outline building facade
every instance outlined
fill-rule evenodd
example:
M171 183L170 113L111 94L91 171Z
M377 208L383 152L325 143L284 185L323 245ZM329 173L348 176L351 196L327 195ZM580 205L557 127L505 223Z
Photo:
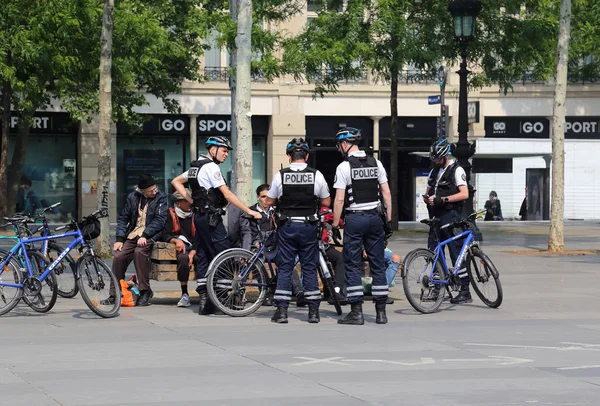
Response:
M211 135L229 135L231 128L231 103L228 85L227 54L215 46L205 54L204 73L210 80L204 83L184 83L181 94L173 95L181 107L180 115L170 115L155 97L147 96L148 104L137 110L148 118L140 132L117 123L112 128L112 179L108 190L97 190L97 121L85 122L63 129L59 126L66 113L52 112L53 127L36 128L32 136L26 167L34 188L49 202L59 199L65 202L70 216L81 216L96 209L99 196L109 201L113 221L140 173L152 173L163 191L170 192L170 180L187 169L191 160L204 150L204 140ZM335 170L342 158L335 148L333 137L341 126L361 127L364 137L362 148L375 153L389 170L390 154L390 88L366 72L358 80L341 84L337 93L314 99L311 85L298 83L289 77L279 78L269 84L257 76L252 85L253 186L271 180L275 172L288 164L284 146L294 137L306 137L311 147L310 164L323 172L331 186ZM549 216L549 197L553 84L523 83L514 84L514 91L504 96L496 86L470 92L469 99L471 103L469 137L477 142L477 153L473 161L476 208L483 208L491 190L496 191L501 201L505 218L517 218L528 184L530 218L543 219ZM441 105L429 103L429 96L440 95L438 79L408 68L402 72L398 93L398 176L398 202L399 220L411 221L427 215L419 199L430 164L425 154L438 131ZM567 218L600 218L600 209L578 197L582 193L600 196L600 179L593 164L600 146L600 83L570 83L567 104L565 212ZM458 110L458 77L452 68L446 87L446 135L455 142ZM286 30L292 33L300 31L313 14L308 11L286 23ZM52 162L44 163L49 151L54 151ZM221 169L230 177L230 162ZM39 161L50 167L33 168ZM50 116L39 113L41 121Z

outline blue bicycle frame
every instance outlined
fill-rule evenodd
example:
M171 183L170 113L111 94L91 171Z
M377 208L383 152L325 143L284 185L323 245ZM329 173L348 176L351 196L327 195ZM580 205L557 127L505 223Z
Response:
M21 249L25 260L25 263L29 277L33 276L31 269L31 264L27 252L26 244L42 241L46 241L51 240L72 237L76 237L69 245L44 271L39 277L39 281L44 281L53 270L64 258L70 251L80 244L84 243L84 240L80 230L78 230L61 234L29 238L20 238L17 244L10 250L9 254L0 265L0 275L2 275L8 264L15 254ZM18 288L23 288L23 284L19 284L0 282L0 286L4 286Z
M444 241L438 243L434 250L435 258L431 268L430 280L432 284L448 285L451 282L447 279L440 280L433 278L435 267L438 261L441 261L445 274L457 274L459 267L462 263L465 255L469 246L474 239L472 231L468 228L467 230L459 234ZM450 243L464 238L464 241L460 252L455 264L453 271L450 271L447 265L446 259L444 251L444 247Z

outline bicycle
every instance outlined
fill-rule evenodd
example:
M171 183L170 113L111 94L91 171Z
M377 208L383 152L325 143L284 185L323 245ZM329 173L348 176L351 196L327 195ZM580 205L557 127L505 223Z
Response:
M109 293L104 291L109 287L114 288L120 298L120 290L119 283L108 266L96 256L90 241L99 235L100 226L98 219L108 215L107 210L98 210L79 222L73 221L67 225L56 228L56 231L68 229L67 233L48 236L20 238L16 246L11 249L7 257L2 259L0 265L0 307L0 315L6 314L15 307L23 296L37 297L42 290L42 283L49 277L54 287L52 296L45 306L48 311L53 307L57 296L55 268L70 251L77 247L82 254L76 263L76 277L81 296L88 307L95 313L104 318L117 317L120 306L120 300L109 301ZM27 245L41 241L76 237L52 263L38 251L27 251ZM15 257L20 252L26 262L24 270ZM32 266L36 266L39 277L35 276ZM5 281L12 278L12 281Z
M18 237L23 236L32 237L38 233L42 236L47 236L51 235L50 227L47 221L45 214L62 204L60 201L48 207L43 209L33 217L17 214L11 218L4 218L8 226L13 226L15 233L14 237L1 236L0 239L8 239L18 241ZM57 279L58 291L57 289L58 296L65 298L72 298L76 296L79 290L75 276L76 274L76 262L70 254L67 254L54 270ZM64 251L64 247L52 240L44 240L39 251L51 261L53 261ZM27 223L33 223L40 220L43 224L33 231L26 226ZM8 255L8 251L0 250L0 255ZM29 244L28 249L34 249L33 245ZM24 267L24 260L21 258L22 267Z
M255 252L239 248L234 248L223 251L212 260L207 271L207 289L210 298L217 308L227 315L235 317L243 317L251 314L261 307L269 292L274 292L277 284L277 270L273 267L274 249L276 245L276 229L261 242L260 246ZM327 261L324 246L320 238L324 224L325 211L319 217L318 235L319 239L319 260L317 266L317 272L323 283L324 289L333 299L337 315L342 315L342 309L334 287L331 264ZM263 258L265 258L268 269L268 274ZM248 219L253 220L253 217L244 215Z
M439 226L439 218L421 220L421 222L433 228L438 242L436 248L432 250L422 248L411 251L406 255L402 272L402 281L405 294L412 307L419 312L427 314L438 311L447 291L449 296L452 297L450 290L459 291L461 283L457 274L465 264L474 290L479 298L489 307L496 308L502 304L503 294L498 271L487 255L483 253L476 241L470 228L470 222L474 221L486 211L483 210L470 215L467 219ZM448 267L443 248L450 243L459 240L463 240L463 244L454 267ZM456 235L440 242L439 231L447 228L460 228L465 230ZM486 287L495 288L495 297L483 292ZM415 265L414 274L410 274L413 265ZM410 287L412 282L414 285L414 289ZM482 266L478 266L478 261Z

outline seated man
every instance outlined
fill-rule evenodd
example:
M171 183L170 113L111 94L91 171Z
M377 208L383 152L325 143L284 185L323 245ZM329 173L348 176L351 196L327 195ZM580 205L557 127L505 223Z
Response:
M167 215L167 196L159 190L153 177L149 174L143 174L139 176L137 188L128 195L125 205L117 219L116 241L113 248L115 254L112 266L112 270L118 281L124 279L127 268L133 259L135 267L140 293L137 306L148 306L153 294L149 283L150 264L149 259L153 243L161 238ZM115 287L111 285L110 296L106 300L114 302L116 300Z
M227 231L229 243L231 248L241 248L249 250L251 243L251 237L248 220L243 219L241 216L244 212L233 204L229 203L226 209L227 215Z
M190 300L188 292L188 283L191 265L194 263L196 251L193 248L196 235L196 231L194 223L194 215L191 209L191 205L181 193L176 191L173 195L174 206L170 208L163 233L162 241L175 244L177 255L177 278L181 285L181 289L182 295L180 300L177 304L178 307L190 307Z
M262 184L256 188L257 199L257 203L249 207L253 210L256 211L262 215L262 219L258 221L250 221L243 217L240 222L240 228L243 241L249 240L252 247L258 247L261 241L265 241L268 236L275 229L272 215L274 212L274 207L266 204L266 199L270 185L266 184ZM249 247L244 247L245 249L249 249Z

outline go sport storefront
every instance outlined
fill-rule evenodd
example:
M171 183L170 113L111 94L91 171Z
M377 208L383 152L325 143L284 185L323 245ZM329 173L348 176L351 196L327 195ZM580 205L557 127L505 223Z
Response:
M24 162L20 177L15 211L25 211L30 213L58 202L63 203L47 215L48 221L65 223L78 217L78 191L77 166L78 148L77 143L79 127L79 123L73 122L68 113L42 112L36 112L30 127L29 136L23 145ZM8 154L8 173L14 158L14 153L19 141L23 141L19 132L19 119L13 112L9 125Z
M117 213L121 210L129 193L135 189L139 175L143 173L149 173L154 177L160 190L170 194L172 191L171 180L188 169L191 159L190 149L191 125L195 121L186 115L149 115L140 129L117 123ZM253 141L253 188L266 181L266 142L269 126L269 116L252 116ZM231 115L203 115L197 117L195 127L197 152L193 158L205 153L204 145L207 138L214 135L231 136ZM220 167L229 184L231 180L231 159L229 158Z

